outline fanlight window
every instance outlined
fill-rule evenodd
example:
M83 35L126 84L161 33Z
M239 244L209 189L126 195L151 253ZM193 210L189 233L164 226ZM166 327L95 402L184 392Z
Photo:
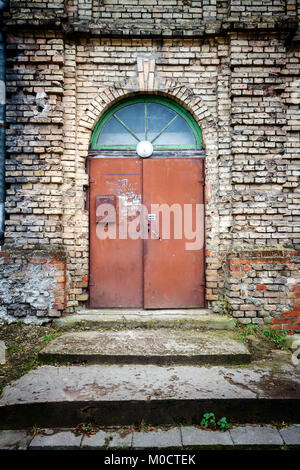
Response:
M193 118L176 103L166 100L145 97L129 101L124 102L112 108L105 114L96 127L93 134L91 142L91 147L95 149L131 149L136 148L137 144L142 141L146 141L151 143L154 149L170 149L178 148L182 149L201 148L201 137L199 128Z

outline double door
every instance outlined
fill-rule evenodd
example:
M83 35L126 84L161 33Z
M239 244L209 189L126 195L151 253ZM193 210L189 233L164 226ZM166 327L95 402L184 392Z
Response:
M90 184L89 202L90 206L90 285L89 308L113 308L117 307L154 309L165 308L195 308L204 306L204 220L203 197L203 160L199 158L181 158L91 158L89 162Z

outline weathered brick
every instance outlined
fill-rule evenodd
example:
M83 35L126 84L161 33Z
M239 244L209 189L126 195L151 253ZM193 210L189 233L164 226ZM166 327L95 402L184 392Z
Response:
M41 311L28 308L23 298L19 306L14 299L7 300L7 286L0 287L0 306L16 305L17 315L59 315L64 308L69 313L88 299L87 289L89 264L88 213L84 208L85 190L89 183L86 168L91 132L105 109L129 93L152 92L174 99L191 112L202 129L206 159L206 300L217 312L225 306L220 299L226 299L233 315L245 323L260 323L272 316L276 319L299 317L299 289L296 285L299 267L299 171L296 163L299 156L299 48L297 44L297 5L295 1L267 0L198 1L190 0L144 0L130 0L125 10L117 0L106 2L91 0L46 0L35 2L25 0L11 3L4 15L7 26L7 101L6 227L4 251L0 252L1 272L7 273L17 292L28 282L28 270L35 268L39 277L41 269L52 280L51 299ZM274 324L298 328L296 320L288 323L280 322ZM62 252L64 259L53 256L52 247ZM29 254L37 249L40 255Z

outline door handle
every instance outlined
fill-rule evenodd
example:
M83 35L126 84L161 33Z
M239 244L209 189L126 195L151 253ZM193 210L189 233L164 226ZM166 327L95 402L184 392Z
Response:
M161 239L159 235L153 230L151 228L151 224L152 223L148 222L148 233L150 233L150 232L154 234L157 238L158 239L161 241Z

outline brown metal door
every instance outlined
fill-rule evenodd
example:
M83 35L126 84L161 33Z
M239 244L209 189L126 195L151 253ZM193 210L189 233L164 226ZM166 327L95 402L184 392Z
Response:
M186 243L192 242L186 238L184 231L184 220L182 220L182 239L179 232L175 232L171 219L170 239L164 239L161 213L149 215L148 217L156 220L149 221L149 239L144 241L144 308L187 308L204 306L204 248L202 242L201 249L187 249ZM143 161L143 200L149 212L153 211L153 204L165 204L169 206L176 204L177 214L177 223L180 216L180 207L185 218L189 218L189 212L185 213L183 205L188 204L193 214L193 229L196 230L195 221L196 203L200 210L201 224L197 227L199 239L204 237L203 182L203 160L183 158L163 158L161 159L148 159Z
M143 239L122 238L128 227L121 226L122 209L128 212L128 223L138 215L142 196L142 159L116 158L98 159L90 159L89 165L90 181L90 299L89 304L90 308L111 307L143 307ZM115 205L116 213L116 220L96 216L96 208L104 203ZM116 238L99 239L99 229L116 231ZM101 220L111 220L107 223L102 225Z
M90 308L132 307L159 308L204 307L204 248L188 249L186 243L194 243L186 236L184 223L186 218L185 205L189 205L193 218L193 225L189 227L203 237L204 227L204 213L200 214L200 227L195 225L195 211L196 205L203 207L203 160L188 158L158 158L145 160L129 158L97 158L89 160L90 187ZM139 216L142 201L148 210L149 230L145 240L141 237L133 239L130 232L130 222ZM182 238L174 228L174 216L170 218L170 231L168 239L164 230L162 214L154 213L156 205L167 207L166 219L172 214L167 212L174 203L179 211L179 220L182 231ZM97 210L104 204L115 207L116 218L103 217ZM103 239L99 238L99 229L115 231L115 237ZM123 209L127 212L126 227L121 223ZM124 231L128 233L123 238Z

